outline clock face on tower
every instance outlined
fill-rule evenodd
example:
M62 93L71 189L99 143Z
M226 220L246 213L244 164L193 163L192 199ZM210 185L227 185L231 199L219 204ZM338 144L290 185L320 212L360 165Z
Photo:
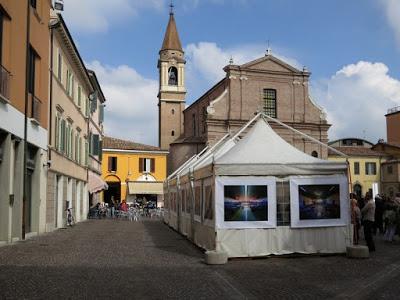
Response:
M176 87L178 80L177 71L176 67L170 67L168 71L168 85L175 85Z

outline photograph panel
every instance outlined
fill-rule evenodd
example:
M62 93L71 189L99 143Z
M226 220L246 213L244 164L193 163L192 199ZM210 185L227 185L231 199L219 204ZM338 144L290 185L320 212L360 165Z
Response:
M260 185L251 185L247 186L247 196L246 193L246 186L242 185L224 186L224 221L268 221L268 187Z
M311 220L334 219L340 219L340 184L322 184L320 185L298 185L299 199L299 220Z

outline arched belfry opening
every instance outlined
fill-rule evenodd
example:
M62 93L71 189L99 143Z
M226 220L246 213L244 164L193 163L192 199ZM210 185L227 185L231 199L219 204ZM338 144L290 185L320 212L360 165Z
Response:
M172 66L168 70L168 85L173 86L179 85L178 84L178 72L177 68Z

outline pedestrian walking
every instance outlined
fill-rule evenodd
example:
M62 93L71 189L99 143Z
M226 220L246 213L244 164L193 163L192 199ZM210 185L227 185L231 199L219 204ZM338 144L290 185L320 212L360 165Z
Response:
M361 212L358 206L358 203L356 199L354 198L352 199L351 200L351 221L353 225L353 231L354 229L353 238L353 242L356 246L358 244L359 240L359 230L361 227Z
M364 206L361 211L363 219L364 235L366 242L370 252L376 251L375 246L373 239L372 231L374 226L375 216L375 205L374 201L369 193L367 193L365 198L366 202Z
M396 213L396 206L394 201L390 201L392 202L388 203L385 212L384 216L386 225L386 229L385 233L384 238L385 241L392 242L396 231L397 222Z

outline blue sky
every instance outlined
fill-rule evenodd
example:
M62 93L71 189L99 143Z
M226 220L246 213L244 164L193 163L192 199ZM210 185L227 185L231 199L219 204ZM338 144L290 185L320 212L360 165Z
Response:
M311 90L314 100L326 109L332 127L329 133L331 139L352 135L366 138L374 142L379 138L386 138L384 113L389 108L400 104L400 0L306 0L175 0L175 15L180 36L187 57L187 104L191 103L206 90L223 77L222 69L232 55L236 63L243 63L264 54L269 39L273 54L298 67L306 65L312 73ZM151 144L157 144L157 89L158 81L157 59L167 23L169 0L65 0L65 10L63 14L87 65L97 72L108 100L106 111L106 134Z

